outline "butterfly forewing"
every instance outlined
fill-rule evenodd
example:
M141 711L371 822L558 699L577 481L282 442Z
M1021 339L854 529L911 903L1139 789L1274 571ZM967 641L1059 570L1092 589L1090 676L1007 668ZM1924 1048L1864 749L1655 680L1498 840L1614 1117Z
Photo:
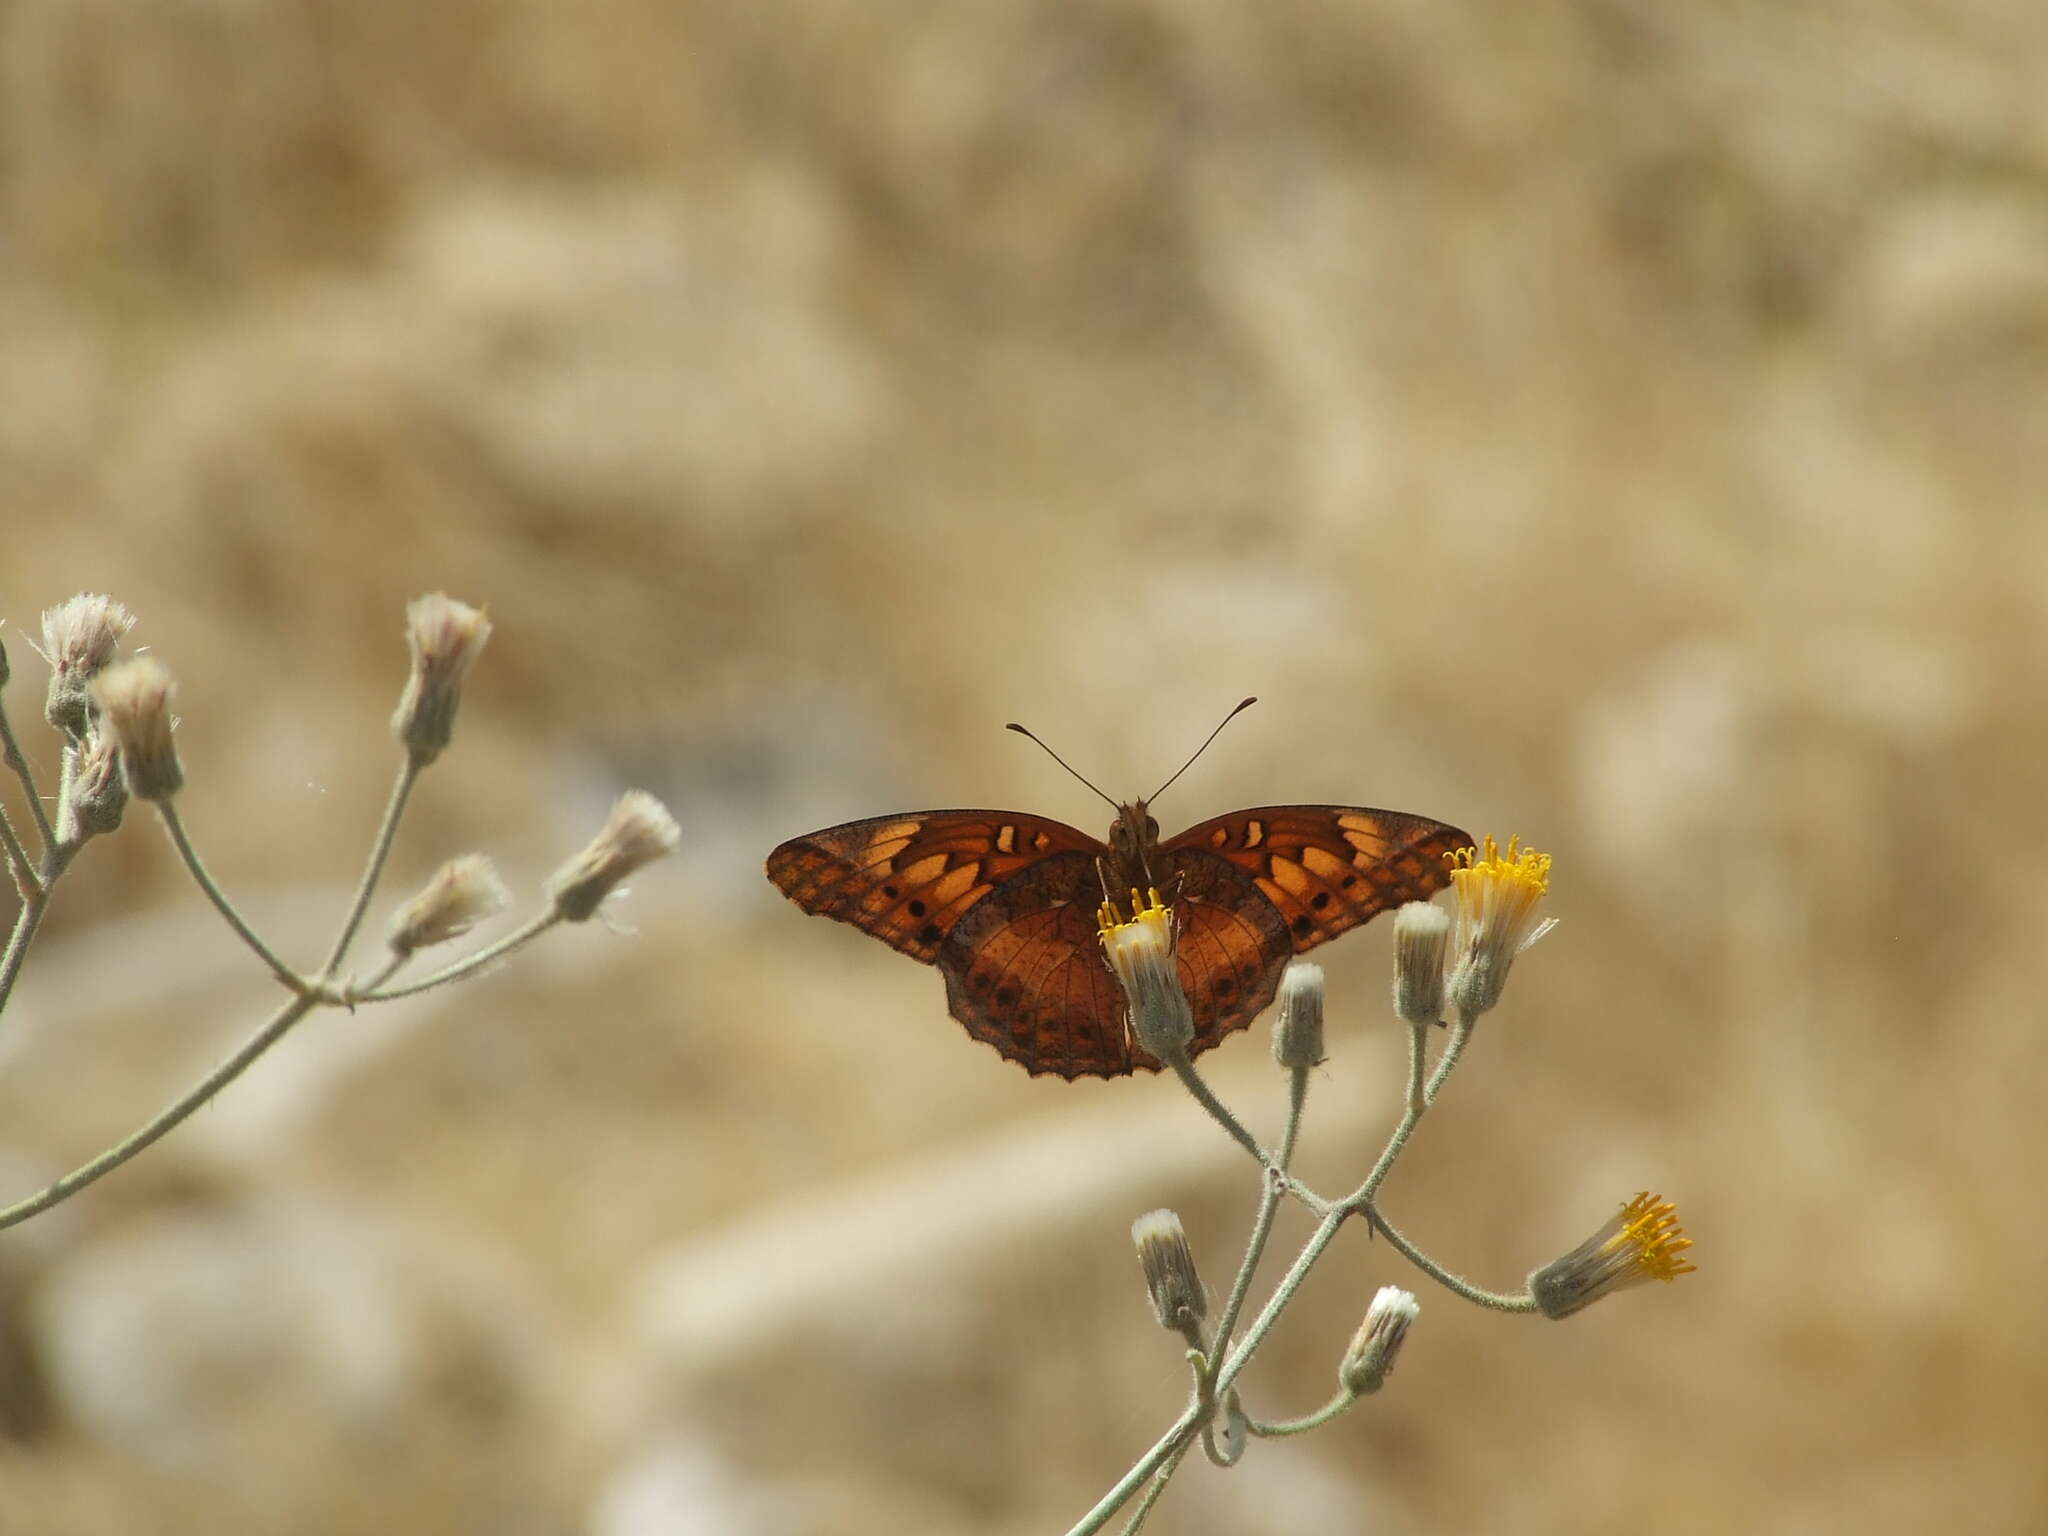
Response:
M830 828L780 844L766 861L769 879L805 911L849 922L920 960L931 963L959 920L995 887L1030 866L1060 853L1100 853L1103 845L1077 830L1049 819L987 810L950 810L874 818Z
M1192 890L1198 879L1212 886L1219 881L1218 864L1240 872L1281 917L1293 953L1302 953L1406 901L1426 899L1449 883L1447 853L1472 844L1468 834L1446 824L1398 812L1343 806L1273 806L1241 811L1200 823L1163 843L1156 863L1164 878L1183 881Z

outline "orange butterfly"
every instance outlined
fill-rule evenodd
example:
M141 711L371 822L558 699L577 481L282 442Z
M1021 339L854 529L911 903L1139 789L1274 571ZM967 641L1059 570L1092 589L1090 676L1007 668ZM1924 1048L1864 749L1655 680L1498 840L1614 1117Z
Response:
M1129 1037L1123 995L1099 944L1096 913L1102 899L1157 886L1173 902L1179 933L1178 967L1194 1013L1193 1055L1246 1025L1272 1001L1287 961L1406 901L1425 899L1449 883L1446 853L1473 844L1468 834L1442 823L1398 812L1341 806L1266 806L1210 819L1163 841L1144 799L1119 806L1105 842L1050 819L1003 811L943 810L879 817L832 827L784 842L767 859L768 879L805 911L849 922L943 973L951 1016L1029 1073L1112 1077L1161 1067Z

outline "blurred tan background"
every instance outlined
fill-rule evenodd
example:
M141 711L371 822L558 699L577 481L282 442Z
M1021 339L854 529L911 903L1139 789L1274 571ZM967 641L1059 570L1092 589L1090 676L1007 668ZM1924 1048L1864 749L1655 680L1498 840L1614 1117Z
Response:
M2046 1522L2040 880L2011 862L2038 855L2048 666L2048 13L2023 0L1813 5L1155 0L806 3L484 0L0 0L0 588L15 715L43 755L35 615L80 588L116 593L179 677L189 822L226 881L292 955L316 958L385 795L404 600L433 588L488 605L499 628L409 824L384 910L449 853L482 846L529 892L629 782L661 793L685 827L684 856L636 881L627 934L559 933L491 978L399 1008L317 1018L153 1154L0 1242L0 1531L16 1534L1036 1532L1063 1530L1178 1412L1185 1370L1146 1310L1126 1224L1156 1204L1182 1210L1212 1286L1225 1286L1256 1195L1250 1169L1171 1083L1030 1081L946 1019L939 976L784 903L759 875L771 844L820 824L924 805L1014 806L1100 829L1108 813L1001 723L1021 718L1119 797L1151 790L1241 694L1264 698L1161 803L1167 830L1240 805L1324 799L1412 809L1553 850L1559 931L1531 957L1385 1194L1389 1213L1449 1265L1506 1288L1646 1186L1677 1199L1701 1272L1557 1324L1478 1313L1348 1233L1246 1384L1259 1413L1314 1407L1372 1287L1412 1284L1425 1308L1390 1390L1329 1430L1183 1473L1155 1520L1169 1532L2026 1532ZM261 1018L268 990L139 816L69 881L0 1033L0 1199L38 1187L153 1112ZM1313 1092L1302 1169L1332 1191L1356 1179L1394 1116L1402 1056L1379 927L1330 947L1332 1057ZM1259 1027L1207 1058L1224 1093L1270 1131L1282 1097Z

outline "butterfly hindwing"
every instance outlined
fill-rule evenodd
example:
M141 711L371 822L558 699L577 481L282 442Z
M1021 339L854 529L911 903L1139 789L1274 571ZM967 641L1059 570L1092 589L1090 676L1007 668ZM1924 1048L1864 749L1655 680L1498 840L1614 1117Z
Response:
M970 1033L1034 1075L1051 1072L1063 1077L1123 1075L1133 1069L1121 990L1102 954L1095 915L1101 892L1094 854L1077 851L1055 855L1009 878L961 920L941 948L937 962L946 980L949 1011Z
M1076 829L1046 818L989 810L943 810L873 818L829 828L780 844L766 861L769 879L805 911L849 922L919 960L932 964L959 921L993 890L1036 863L1064 854L1088 854L1088 868L1103 845Z
M1274 806L1242 811L1204 821L1164 842L1155 863L1163 880L1180 881L1187 889L1218 879L1217 863L1243 873L1281 917L1292 953L1302 953L1343 933L1383 911L1413 900L1424 900L1450 883L1446 853L1471 844L1469 835L1443 823L1398 812L1343 806Z

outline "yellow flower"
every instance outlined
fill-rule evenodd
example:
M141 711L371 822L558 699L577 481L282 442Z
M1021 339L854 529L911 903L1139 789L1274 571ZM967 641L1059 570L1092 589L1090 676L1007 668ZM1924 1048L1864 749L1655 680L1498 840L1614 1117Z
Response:
M1490 834L1480 848L1466 848L1449 855L1456 907L1448 998L1468 1021L1496 1006L1514 958L1548 932L1555 919L1537 921L1537 911L1548 886L1552 857L1521 846L1519 838L1512 838L1504 855Z
M1563 1318L1614 1291L1654 1280L1669 1282L1697 1268L1682 1255L1693 1245L1679 1227L1674 1204L1645 1191L1623 1205L1619 1214L1573 1251L1530 1275L1529 1290L1539 1310L1552 1319Z
M1126 993L1131 1030L1144 1050L1163 1062L1193 1039L1192 1010L1179 976L1176 954L1177 934L1170 910L1164 906L1155 888L1146 902L1135 888L1131 893L1132 918L1124 920L1113 903L1105 900L1098 912L1100 938L1106 957Z

